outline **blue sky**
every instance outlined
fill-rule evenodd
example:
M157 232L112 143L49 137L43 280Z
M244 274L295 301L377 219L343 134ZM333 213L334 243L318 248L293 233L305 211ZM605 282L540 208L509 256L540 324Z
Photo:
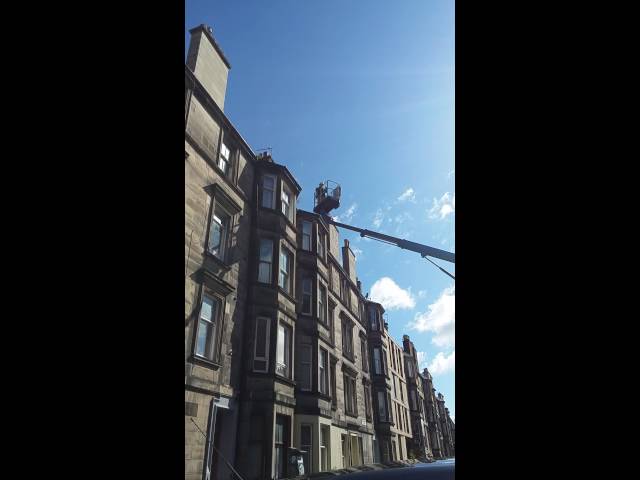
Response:
M405 238L449 251L455 251L455 177L454 124L455 63L454 48L454 2L450 0L421 0L379 1L331 0L315 1L274 0L268 1L186 0L185 51L189 40L188 29L203 23L210 25L217 40L231 64L224 111L253 150L270 147L276 162L287 165L303 188L297 206L307 210L313 209L313 190L321 180L332 179L342 185L342 205L334 214L343 222ZM455 417L455 318L453 281L417 254L341 231L342 238L348 238L358 257L357 270L365 292L386 305L390 332L400 344L404 333L409 334L421 354L421 361L432 370L436 388L444 394L451 413ZM454 265L439 261L443 267L455 274Z

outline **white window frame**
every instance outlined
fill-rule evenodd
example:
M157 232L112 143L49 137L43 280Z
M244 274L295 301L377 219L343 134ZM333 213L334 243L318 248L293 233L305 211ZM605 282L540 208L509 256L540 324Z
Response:
M216 347L218 331L218 319L222 304L222 302L218 297L203 292L198 314L198 320L196 328L194 353L197 357L212 361L216 361ZM201 325L203 321L209 324L211 338L209 340L205 339L205 350L204 354L199 353L199 337ZM211 317L208 319L203 316L203 306L206 299L210 299L212 304ZM208 343L210 351L206 353L206 347Z
M327 471L331 468L330 457L330 427L324 424L320 424L320 466L319 464L320 471ZM324 449L324 455L322 454ZM324 462L322 461L324 456Z
M283 183L281 190L281 210L283 214L286 218L290 219L291 211L291 193L285 188Z
M319 283L318 288L318 299L317 306L318 312L317 310L318 319L324 324L328 324L327 313L327 288L323 284ZM324 295L321 294L324 290Z
M269 238L261 238L260 240L258 256L258 282L265 284L272 284L273 280L273 266L274 254L273 256L274 248L274 241ZM270 261L268 262L262 259L262 247L265 242L270 243L271 247ZM260 274L262 269L260 268L262 264L268 264L268 282L263 281Z
M231 153L229 148L223 143L221 143L220 155L218 161L218 167L224 172L225 176L228 175L229 170Z
M280 251L278 283L279 287L283 289L287 294L292 294L291 290L291 279L293 256L291 252L285 247L281 245ZM287 269L283 271L283 258L286 259L286 265ZM283 273L285 277L284 286L282 283Z
M276 197L275 196L277 189L277 177L274 175L266 174L263 175L261 185L262 185L260 203L261 206L266 208L275 209L275 201ZM269 191L272 193L270 205L265 205L265 192ZM265 179L271 179L273 182L273 189L267 189L265 185Z
M328 351L320 346L318 349L318 391L325 395L329 395L329 361ZM324 363L322 360L322 354L324 351Z
M278 323L278 334L276 346L276 373L280 376L291 379L291 353L292 329L289 325L282 321ZM281 362L279 346L280 332L283 332L284 337L283 340L283 346L282 359L285 363ZM285 374L280 373L281 367L285 367L286 369Z
M211 218L209 227L207 249L208 252L223 261L224 261L225 257L228 238L228 234L231 228L232 220L232 216L221 207L216 204L211 214ZM218 225L220 229L220 241L217 252L214 250L211 244L214 225Z
M300 428L300 449L307 452L309 463L304 465L305 469L305 474L312 473L313 455L313 424L307 423L301 423ZM308 427L310 431L309 436L310 444L302 443L303 439L302 428Z
M253 370L257 372L268 372L269 368L269 357L270 335L270 329L271 319L267 317L257 317L256 322L256 326L254 334L254 366ZM266 334L265 339L258 339L258 322L265 321L266 325ZM259 341L264 341L265 351L265 355L260 358L257 354L257 347ZM265 365L264 369L259 369L255 367L255 361L263 361Z

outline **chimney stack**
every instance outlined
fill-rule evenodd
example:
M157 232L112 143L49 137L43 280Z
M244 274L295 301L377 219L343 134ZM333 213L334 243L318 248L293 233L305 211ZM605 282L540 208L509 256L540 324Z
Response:
M194 74L198 80L213 99L220 109L224 111L224 101L225 101L228 72L231 67L224 54L214 38L212 29L206 25L202 24L190 30L191 37L187 57L187 66Z

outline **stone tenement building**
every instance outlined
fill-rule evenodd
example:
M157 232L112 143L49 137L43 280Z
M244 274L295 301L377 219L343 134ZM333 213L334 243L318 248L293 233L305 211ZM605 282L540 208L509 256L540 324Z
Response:
M346 239L341 247L338 231L318 214L296 208L300 187L292 173L268 154L255 154L223 112L230 64L208 27L202 25L192 29L185 71L185 480L231 479L230 463L246 480L281 478L287 475L287 448L303 449L306 472L317 472L371 463L425 456L413 433L432 438L417 427L409 393L417 389L416 364L407 368L408 354L389 336L382 306L363 297L356 273L355 257ZM427 429L436 427L441 441L439 455L453 455L453 424L446 421L444 402L433 398L435 425L422 416Z
M432 459L433 457L429 441L427 420L425 411L426 407L422 379L418 367L418 363L417 352L413 343L408 335L403 335L403 352L408 391L412 431L413 435L409 441L409 449L416 458L425 458Z

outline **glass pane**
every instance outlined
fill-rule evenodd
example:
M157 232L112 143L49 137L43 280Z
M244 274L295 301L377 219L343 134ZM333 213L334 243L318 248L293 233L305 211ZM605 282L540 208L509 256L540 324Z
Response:
M311 279L307 278L306 278L304 279L303 280L303 292L307 294L311 294L312 292L312 284Z
M262 239L260 243L260 260L271 263L272 258L273 246L272 240Z
M305 313L311 313L311 296L308 294L303 294L303 298L302 311Z
M259 265L259 281L262 283L271 283L271 265L268 263L261 262Z
M263 178L263 188L266 190L274 190L275 185L275 181L274 177L266 176L264 177Z
M211 324L205 321L200 320L198 328L198 335L196 349L196 353L201 356L206 357L207 355L207 341L209 337L209 331Z
M230 158L229 157L230 152L229 150L224 143L221 146L221 155L226 159Z
M222 224L217 217L214 216L214 218L211 223L211 228L209 240L209 248L210 252L214 254L218 254L220 249L221 241L223 232L223 228Z
M278 326L277 347L277 355L276 359L279 364L284 364L285 354L285 329L283 325L279 324Z
M272 208L273 204L273 191L269 190L263 190L262 195L262 206L268 208Z
M215 300L207 296L204 296L201 309L200 316L201 319L205 319L209 321L213 321L214 307Z
M302 226L303 228L303 234L309 235L310 237L312 229L311 227L311 223L309 222L304 221Z

